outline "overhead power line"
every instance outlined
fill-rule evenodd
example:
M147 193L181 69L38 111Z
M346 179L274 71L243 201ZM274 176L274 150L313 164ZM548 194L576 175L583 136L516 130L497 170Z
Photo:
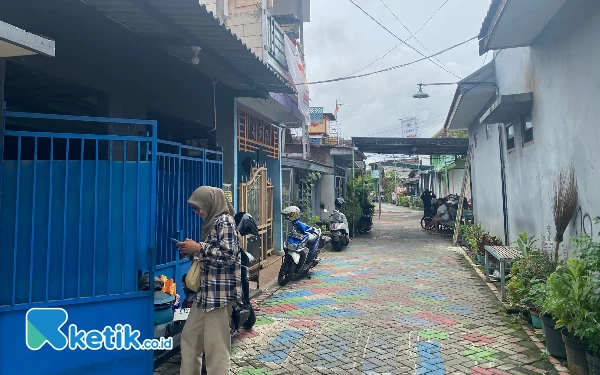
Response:
M298 83L295 85L299 85L306 84L308 85L313 84L319 84L326 83L335 82L353 79L369 76L405 67L431 58L442 54L448 51L463 45L478 38L476 36L447 48L434 54L406 63L375 71L358 75L347 76L324 80L310 82L304 83Z
M431 16L421 27L415 34L415 35L419 33L433 18L448 2L450 0L446 0Z
M409 41L423 30L424 28L434 17L449 0L446 0L429 18L426 22L422 24L418 31L413 34L408 38L402 42L399 43L380 57L375 60L364 67L358 70L348 74L344 76L344 77L356 74L368 68L376 63L380 61L384 58L389 54L405 43Z
M431 54L431 53L416 37L411 31L399 18L393 11L385 2L384 0L380 0L381 2L392 15L403 27L403 28L411 34L419 45L429 54ZM462 77L461 77L456 74L451 70L437 58L435 58L445 69L456 77L460 79L462 79Z
M391 35L410 48L422 56L426 56L425 55L412 46L405 42L399 37L378 21L361 7L353 0L348 0L370 18ZM455 74L435 61L428 58L426 59L430 60L434 64L449 73L455 76L460 79L462 79Z

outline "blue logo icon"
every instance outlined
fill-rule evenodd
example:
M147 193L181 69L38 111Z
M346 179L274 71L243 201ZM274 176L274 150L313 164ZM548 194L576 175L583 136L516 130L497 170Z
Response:
M68 313L63 308L31 308L26 315L26 345L31 350L39 350L47 343L56 350L62 350L66 348L68 344L68 338L60 329L68 321Z
M98 350L102 349L111 350L169 350L173 348L173 337L165 338L140 340L141 332L132 328L130 324L117 324L113 327L107 326L102 330L79 330L75 324L68 325L67 335L61 329L66 323L68 319L68 312L61 308L31 308L26 314L26 325L25 330L27 347L31 350L40 350L46 343L55 350L63 350L67 348L71 350Z

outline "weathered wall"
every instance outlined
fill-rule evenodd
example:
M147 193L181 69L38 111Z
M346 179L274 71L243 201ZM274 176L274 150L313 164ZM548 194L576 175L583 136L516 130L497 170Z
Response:
M501 94L512 94L533 91L534 101L532 112L534 131L534 141L524 146L522 140L522 123L515 117L515 149L509 153L503 150L506 160L508 209L510 241L515 241L520 231L539 236L544 234L548 225L554 234L552 207L553 182L560 167L572 163L576 170L579 187L579 209L565 237L582 232L598 234L600 226L593 224L592 219L600 215L600 198L596 191L600 181L600 173L594 162L598 155L600 132L596 122L600 115L600 106L595 104L600 82L600 77L595 72L600 61L600 49L596 48L600 31L600 4L589 2L585 17L567 22L559 14L530 48L503 50L496 57L496 73ZM475 154L473 178L474 182L475 217L487 228L499 235L503 233L502 227L500 183L500 160L498 148L497 125L493 125L491 139L486 140L484 126L478 126L478 148ZM470 128L471 137L477 128Z

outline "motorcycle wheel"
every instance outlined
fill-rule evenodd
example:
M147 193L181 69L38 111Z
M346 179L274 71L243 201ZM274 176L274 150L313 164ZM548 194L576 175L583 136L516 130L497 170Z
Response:
M246 321L243 325L243 328L247 330L251 330L255 324L256 322L256 317L255 313L253 309L251 309L250 315Z
M284 286L291 280L293 276L296 272L296 268L297 266L294 262L291 256L287 255L281 268L278 277L278 283L280 286Z
M431 222L431 217L427 216L426 216L421 219L421 227L426 230L430 230L433 229L428 227L428 226Z
M342 250L342 246L340 242L338 241L334 241L336 242L332 242L332 247L334 251L341 252Z

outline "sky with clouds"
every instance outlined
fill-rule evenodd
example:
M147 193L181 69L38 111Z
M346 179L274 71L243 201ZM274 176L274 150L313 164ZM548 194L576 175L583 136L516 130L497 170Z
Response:
M343 137L364 136L400 137L400 118L416 117L419 121L420 137L430 137L441 129L457 86L437 86L423 87L431 98L419 100L412 98L418 83L455 82L459 79L427 60L406 67L362 78L310 86L311 106L323 106L326 112L334 112L336 100L349 105L339 110L339 117ZM308 82L340 77L359 70L380 57L401 42L372 20L348 0L311 0L311 21L305 24L304 41ZM426 56L430 55L423 46L433 54L478 35L482 23L490 4L489 0L449 0L416 36L421 45L414 38L407 43ZM446 0L353 0L361 7L389 30L403 40L412 37L401 22L414 34ZM477 39L438 56L439 61L449 70L463 78L480 68L484 62L484 56L479 56ZM382 59L360 73L365 73L413 61L424 57L403 44ZM391 9L400 21L396 19L385 5Z

